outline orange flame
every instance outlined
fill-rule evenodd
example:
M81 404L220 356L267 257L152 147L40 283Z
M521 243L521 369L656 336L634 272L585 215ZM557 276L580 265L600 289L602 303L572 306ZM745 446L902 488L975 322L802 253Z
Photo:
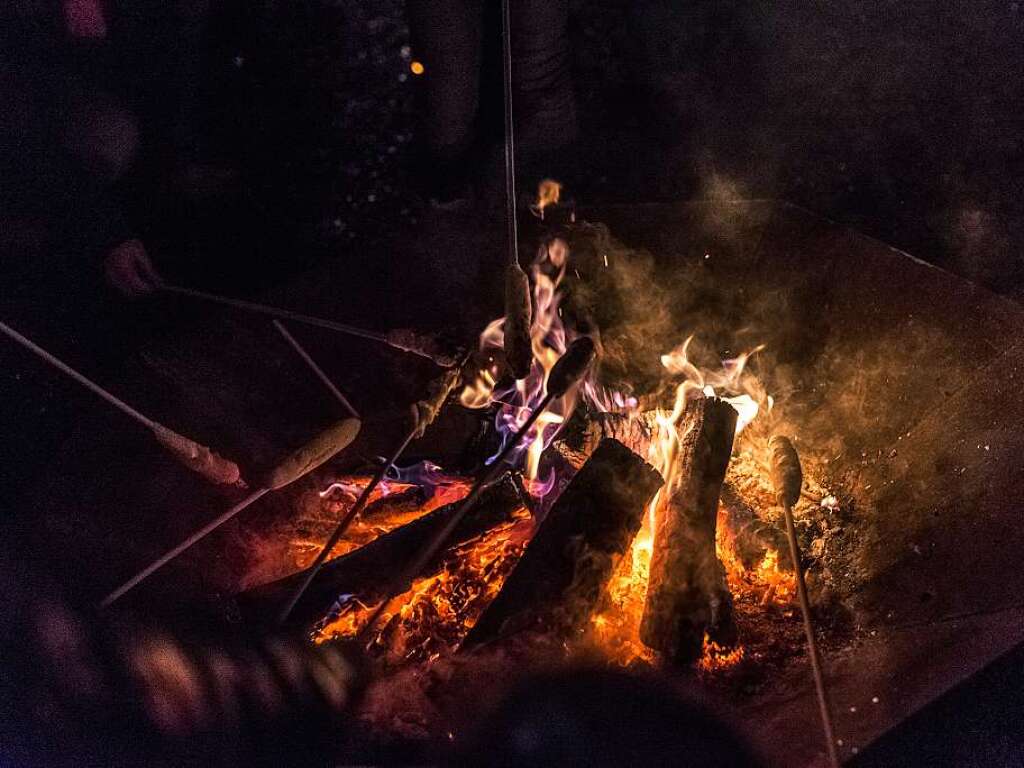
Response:
M495 421L499 432L506 440L523 425L545 395L548 375L574 336L562 322L559 310L560 298L559 288L564 277L570 249L564 240L555 238L541 247L531 268L533 308L530 336L534 361L526 378L498 388L498 366L493 360L504 345L504 317L493 320L480 335L480 351L489 355L488 362L479 373L475 381L464 388L460 396L463 405L470 408L482 408L494 403L501 404ZM581 388L577 383L562 397L554 401L540 417L524 440L519 456L525 455L524 473L530 490L546 488L547 484L536 483L542 453L555 437L576 406Z
M683 436L678 433L678 424L690 398L719 396L738 410L737 434L753 421L762 410L770 410L774 402L755 377L746 374L746 363L762 346L723 363L721 372L701 369L690 360L688 351L694 336L690 336L683 344L660 358L668 374L682 378L676 386L672 410L657 409L654 414L656 430L648 449L647 461L661 473L666 482L647 506L642 527L609 586L609 603L619 615L613 616L608 610L597 615L592 623L597 640L613 657L624 663L650 659L652 655L639 641L639 625L645 603L656 518L681 481L677 460ZM700 667L706 671L733 666L743 657L742 648L722 649L707 641ZM720 527L719 536L727 535Z
M561 193L561 184L554 180L548 178L541 181L538 186L537 197L536 201L531 207L531 211L542 219L544 218L544 209L559 202Z

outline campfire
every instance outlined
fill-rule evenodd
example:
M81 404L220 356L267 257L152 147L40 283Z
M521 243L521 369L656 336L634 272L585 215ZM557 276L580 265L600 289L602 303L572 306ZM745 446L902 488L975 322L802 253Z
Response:
M679 333L667 298L672 291L655 283L649 258L618 243L604 227L550 215L538 223L538 249L529 270L533 312L529 328L532 360L527 376L516 380L505 361L504 317L489 323L462 367L462 383L446 407L476 414L485 434L477 472L458 473L426 460L388 472L291 615L316 643L357 642L377 661L381 690L431 669L471 666L497 654L695 672L712 689L748 693L804 650L792 563L770 473L769 438L785 427L785 397L773 397L757 372L760 344L717 359L695 327ZM442 736L450 724L425 697L394 694L370 699L365 716L376 728ZM291 543L297 574L248 591L241 604L258 615L271 615L302 578L323 538L315 535ZM310 520L336 520L350 511L371 478L344 475L303 499ZM566 392L543 407L550 373L574 341L584 335L595 342L597 359ZM802 534L814 529L815 518L840 505L834 493L819 484L817 467L808 467L797 508ZM452 533L409 584L393 578L446 525ZM483 468L496 476L465 516L459 510ZM822 577L811 571L815 597L823 590ZM536 420L515 440L532 415Z

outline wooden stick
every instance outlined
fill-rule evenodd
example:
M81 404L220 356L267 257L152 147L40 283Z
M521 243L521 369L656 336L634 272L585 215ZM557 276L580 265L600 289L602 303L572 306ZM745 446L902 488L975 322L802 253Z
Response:
M320 380L328 390L354 418L360 418L358 413L346 397L334 384L325 373L279 320L274 319L273 324L300 357Z
M235 484L240 478L240 471L235 463L218 455L207 447L180 434L147 417L108 391L1 321L0 331L23 347L27 349L149 430L160 444L188 468L202 475L212 482L222 484Z
M781 436L773 436L769 442L771 453L771 477L778 502L783 509L790 554L794 567L799 601L823 730L832 767L839 768L840 764L829 700L825 684L820 655L814 630L811 609L806 586L792 512L792 507L799 497L802 484L802 471L798 455L790 440Z

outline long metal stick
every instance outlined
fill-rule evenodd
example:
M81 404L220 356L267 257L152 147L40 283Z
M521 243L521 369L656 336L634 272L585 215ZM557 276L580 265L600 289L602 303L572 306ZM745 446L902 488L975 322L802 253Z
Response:
M22 346L31 351L51 365L64 373L77 382L105 400L116 408L152 431L163 428L160 424L142 414L108 391L51 354L3 322L0 322L0 331Z
M244 310L327 329L346 334L378 342L399 350L412 353L444 366L449 365L441 358L435 357L425 351L412 346L402 345L386 333L368 330L335 321L308 315L267 305L231 298L174 285L165 285L161 288L167 292L207 301Z
M358 413L343 393L339 390L325 373L279 320L275 319L273 324L295 351L331 393L354 418L360 418Z
M223 524L235 516L270 491L267 487L256 490L218 517L192 534L178 545L166 553L109 594L101 602L101 607L108 607L149 576Z
M790 553L795 572L798 596L809 653L822 724L827 742L830 761L833 768L839 768L840 763L828 698L823 675L821 661L813 626L811 610L801 563L801 557L794 524L791 505L780 499L783 508Z
M236 464L220 456L205 446L178 433L147 417L111 393L4 323L0 322L0 331L19 344L33 353L149 430L159 443L179 461L192 471L200 474L211 482L221 484L235 484L240 478L240 472Z
M510 0L502 0L503 73L504 87L504 113L505 143L504 148L507 218L509 259L511 264L519 265L518 249L516 195L515 188L515 153L512 99L512 61Z
M392 348L419 355L444 368L450 368L454 363L451 358L439 353L435 355L415 344L405 343L409 332L382 333L378 331L370 331L312 315L241 299L233 299L215 294L179 286L163 285L162 289L166 292L223 305L280 318L318 328L323 328L352 336L379 342Z
M504 468L505 460L529 431L555 397L555 393L548 393L533 411L523 425L513 434L504 447L487 468L476 480L470 492L462 501L447 523L428 543L400 574L386 594L394 596L401 593L413 580L444 545L456 527L475 504L483 492ZM362 642L394 597L385 597L366 623L356 636L357 641Z
M282 319L290 320L384 343L389 343L384 333L372 331L341 323L267 305L218 295L174 285L164 285L162 289L168 292L263 314Z
M278 624L284 624L296 605L317 575L336 544L355 518L365 507L373 491L385 476L387 472L398 460L417 433L419 426L415 417L413 426L387 460L377 471L348 512L340 521L308 570L306 577L292 595L278 617Z

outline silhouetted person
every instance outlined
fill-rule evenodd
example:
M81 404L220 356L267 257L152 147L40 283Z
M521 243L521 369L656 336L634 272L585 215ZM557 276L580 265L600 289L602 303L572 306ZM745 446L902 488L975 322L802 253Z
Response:
M424 65L423 82L425 107L419 175L430 198L443 205L467 196L469 162L481 145L503 137L500 3L481 0L410 0L407 4L414 55ZM578 127L571 78L567 0L514 0L511 4L513 93L517 148L520 160L527 164L540 153L552 158L576 138Z

